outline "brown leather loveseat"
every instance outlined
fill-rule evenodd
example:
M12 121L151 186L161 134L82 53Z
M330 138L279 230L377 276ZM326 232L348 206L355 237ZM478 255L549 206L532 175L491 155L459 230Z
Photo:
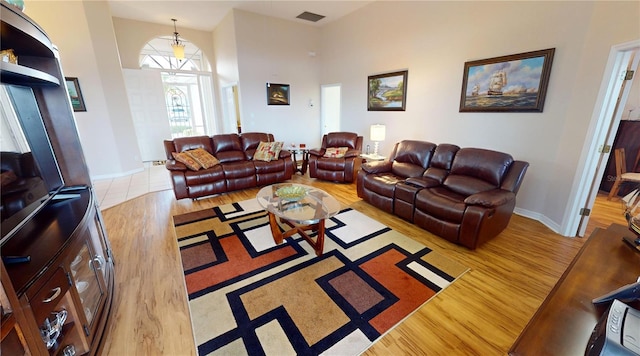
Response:
M516 196L529 164L523 161L514 160L510 154L479 148L460 148L456 145L446 144L437 145L429 142L407 140L396 143L388 159L384 161L366 163L362 165L357 178L357 190L358 196L373 205L389 213L394 214L454 243L473 249L497 235L506 228L515 207Z
M176 199L189 198L195 199L201 197L242 189L273 184L291 179L293 172L293 163L287 150L280 150L277 157L268 161L255 159L256 151L261 142L273 143L274 139L273 134L261 133L243 133L241 134L223 134L211 136L182 137L164 141L164 146L167 158L166 167L170 172L171 179ZM174 153L185 152L201 148L216 158L217 163L211 167L196 170L188 168L185 164L174 159Z

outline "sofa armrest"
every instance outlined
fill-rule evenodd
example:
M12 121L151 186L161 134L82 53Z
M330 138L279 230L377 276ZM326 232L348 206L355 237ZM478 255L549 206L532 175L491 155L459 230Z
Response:
M361 169L368 173L372 174L379 173L387 172L391 171L391 169L392 165L390 161L384 160L386 161L377 161L369 162L362 164Z
M185 164L182 163L174 160L167 160L165 164L165 166L168 170L173 171L184 171L188 170L188 169Z
M325 149L319 148L309 149L309 154L315 156L323 156L325 152Z
M495 207L503 205L512 200L515 199L515 195L513 192L501 189L492 190L481 192L468 196L464 201L465 204L470 205L478 205L486 207Z
M279 154L278 158L281 159L287 159L291 157L291 152L285 149L284 149L280 151Z
M357 157L361 154L361 151L356 149L350 149L345 153L344 158L348 158Z

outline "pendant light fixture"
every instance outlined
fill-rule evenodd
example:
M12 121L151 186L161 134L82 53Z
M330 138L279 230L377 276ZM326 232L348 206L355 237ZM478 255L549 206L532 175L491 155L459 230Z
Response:
M185 57L184 47L185 47L184 43L179 39L179 33L177 32L176 25L176 19L171 19L174 23L174 38L171 45L173 50L174 56L176 59L180 61L184 59Z

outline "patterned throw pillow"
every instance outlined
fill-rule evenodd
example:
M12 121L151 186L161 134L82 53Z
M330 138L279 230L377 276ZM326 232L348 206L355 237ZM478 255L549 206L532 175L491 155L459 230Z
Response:
M283 142L265 142L261 141L256 150L254 155L253 160L258 160L268 162L272 160L277 160L280 152L283 146Z
M348 150L348 147L340 147L336 148L334 147L330 147L332 148L327 148L323 157L332 158L340 158L344 157L344 156Z
M185 151L186 153L205 169L210 168L220 163L218 159L202 148L197 148L197 149Z
M187 153L183 152L180 153L172 152L172 154L175 160L184 164L190 169L194 171L196 171L203 167L189 155Z

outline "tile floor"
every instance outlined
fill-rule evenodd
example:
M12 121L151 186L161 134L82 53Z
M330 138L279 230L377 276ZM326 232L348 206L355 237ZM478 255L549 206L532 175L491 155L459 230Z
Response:
M150 162L146 162L144 171L126 176L110 179L95 180L93 184L101 210L103 210L121 203L125 201L145 194L151 192L172 189L169 174L164 165L154 165Z

